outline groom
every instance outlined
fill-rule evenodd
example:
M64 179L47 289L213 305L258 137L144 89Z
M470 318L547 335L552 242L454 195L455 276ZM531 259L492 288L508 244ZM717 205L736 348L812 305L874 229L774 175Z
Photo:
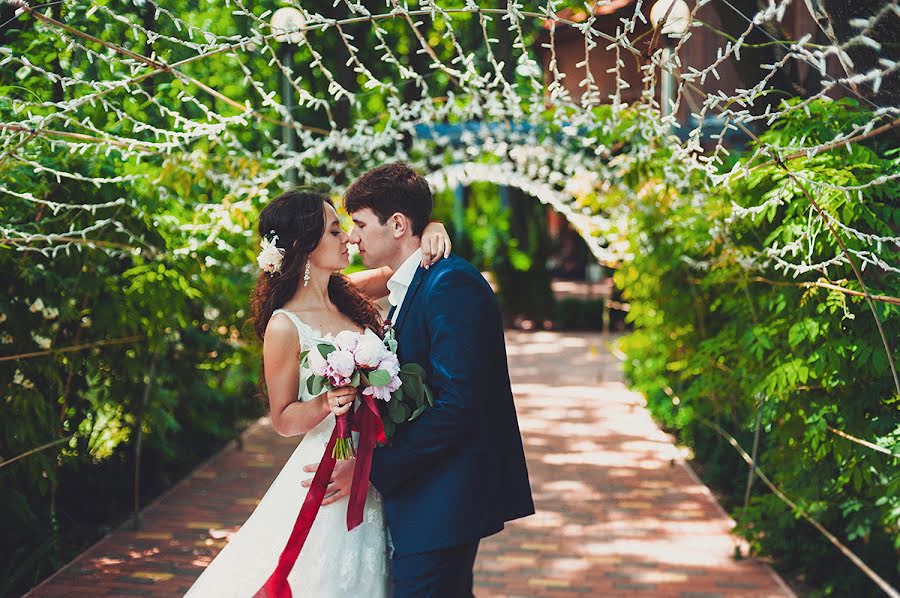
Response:
M535 513L510 384L501 314L490 287L475 267L455 255L434 264L427 270L419 266L421 235L431 216L433 200L427 181L405 163L390 163L361 175L347 190L343 202L355 225L349 241L358 245L363 263L369 268L388 266L395 272L388 283L391 320L396 331L399 361L424 366L434 395L434 405L413 422L400 426L390 445L376 450L370 480L384 497L385 513L393 547L392 572L395 598L451 598L472 596L473 568L479 540L502 530L505 522Z

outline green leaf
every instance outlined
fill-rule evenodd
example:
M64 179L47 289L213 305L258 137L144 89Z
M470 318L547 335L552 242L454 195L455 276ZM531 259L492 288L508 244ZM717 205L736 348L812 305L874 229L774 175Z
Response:
M314 375L309 378L310 382L310 394L313 396L318 396L323 392L325 384L325 377Z
M411 421L417 418L427 409L427 405L421 405L413 412L409 419L409 421Z
M421 379L415 376L407 376L402 380L406 396L413 398L418 403L419 403L424 392L425 385L422 383Z
M410 410L404 402L400 401L393 401L393 400L388 403L388 412L391 419L396 423L401 423L406 422L410 414Z
M360 385L361 378L361 374L360 370L355 370L353 375L351 378L350 386L359 387Z
M424 380L426 377L426 373L424 369L420 365L413 363L409 363L402 366L400 371L403 373L416 376Z
M434 399L433 394L430 388L426 385L424 386L424 390L425 398L426 398L429 405L432 406L434 405Z
M404 393L402 385L401 387L391 393L391 401L400 401L404 400Z
M376 370L369 373L368 378L370 385L375 386L385 386L390 383L392 378L389 372L385 370Z
M332 345L326 343L322 343L317 345L317 347L322 357L327 359L328 355L333 352L336 351L336 347Z

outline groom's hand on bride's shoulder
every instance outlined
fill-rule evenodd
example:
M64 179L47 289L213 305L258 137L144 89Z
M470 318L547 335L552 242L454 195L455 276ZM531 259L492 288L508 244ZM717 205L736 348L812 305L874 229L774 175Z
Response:
M323 506L331 504L350 494L353 474L356 462L355 458L337 461L326 491L325 497L322 503ZM319 463L307 465L303 468L303 472L316 473ZM301 485L307 489L311 484L312 478L301 481Z

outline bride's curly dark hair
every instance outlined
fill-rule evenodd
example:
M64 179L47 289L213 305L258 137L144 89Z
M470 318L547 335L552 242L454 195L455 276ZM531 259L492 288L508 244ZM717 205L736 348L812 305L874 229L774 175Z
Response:
M264 340L265 331L273 312L284 305L295 293L302 280L307 259L317 246L325 231L325 203L335 206L328 196L316 191L299 189L286 192L270 202L260 213L258 227L259 236L270 239L277 234L277 247L285 251L280 273L270 274L263 272L258 277L251 299L251 313L255 334L260 341ZM382 318L370 298L353 286L347 277L339 273L331 274L328 287L329 298L339 310L356 324L380 335L382 327Z

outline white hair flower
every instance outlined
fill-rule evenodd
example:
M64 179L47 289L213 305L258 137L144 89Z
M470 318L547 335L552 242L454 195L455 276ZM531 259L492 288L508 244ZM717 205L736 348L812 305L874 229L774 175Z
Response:
M271 274L280 273L285 251L277 247L276 243L278 239L278 235L273 235L271 239L263 238L260 245L262 249L257 258L258 266L265 272Z

